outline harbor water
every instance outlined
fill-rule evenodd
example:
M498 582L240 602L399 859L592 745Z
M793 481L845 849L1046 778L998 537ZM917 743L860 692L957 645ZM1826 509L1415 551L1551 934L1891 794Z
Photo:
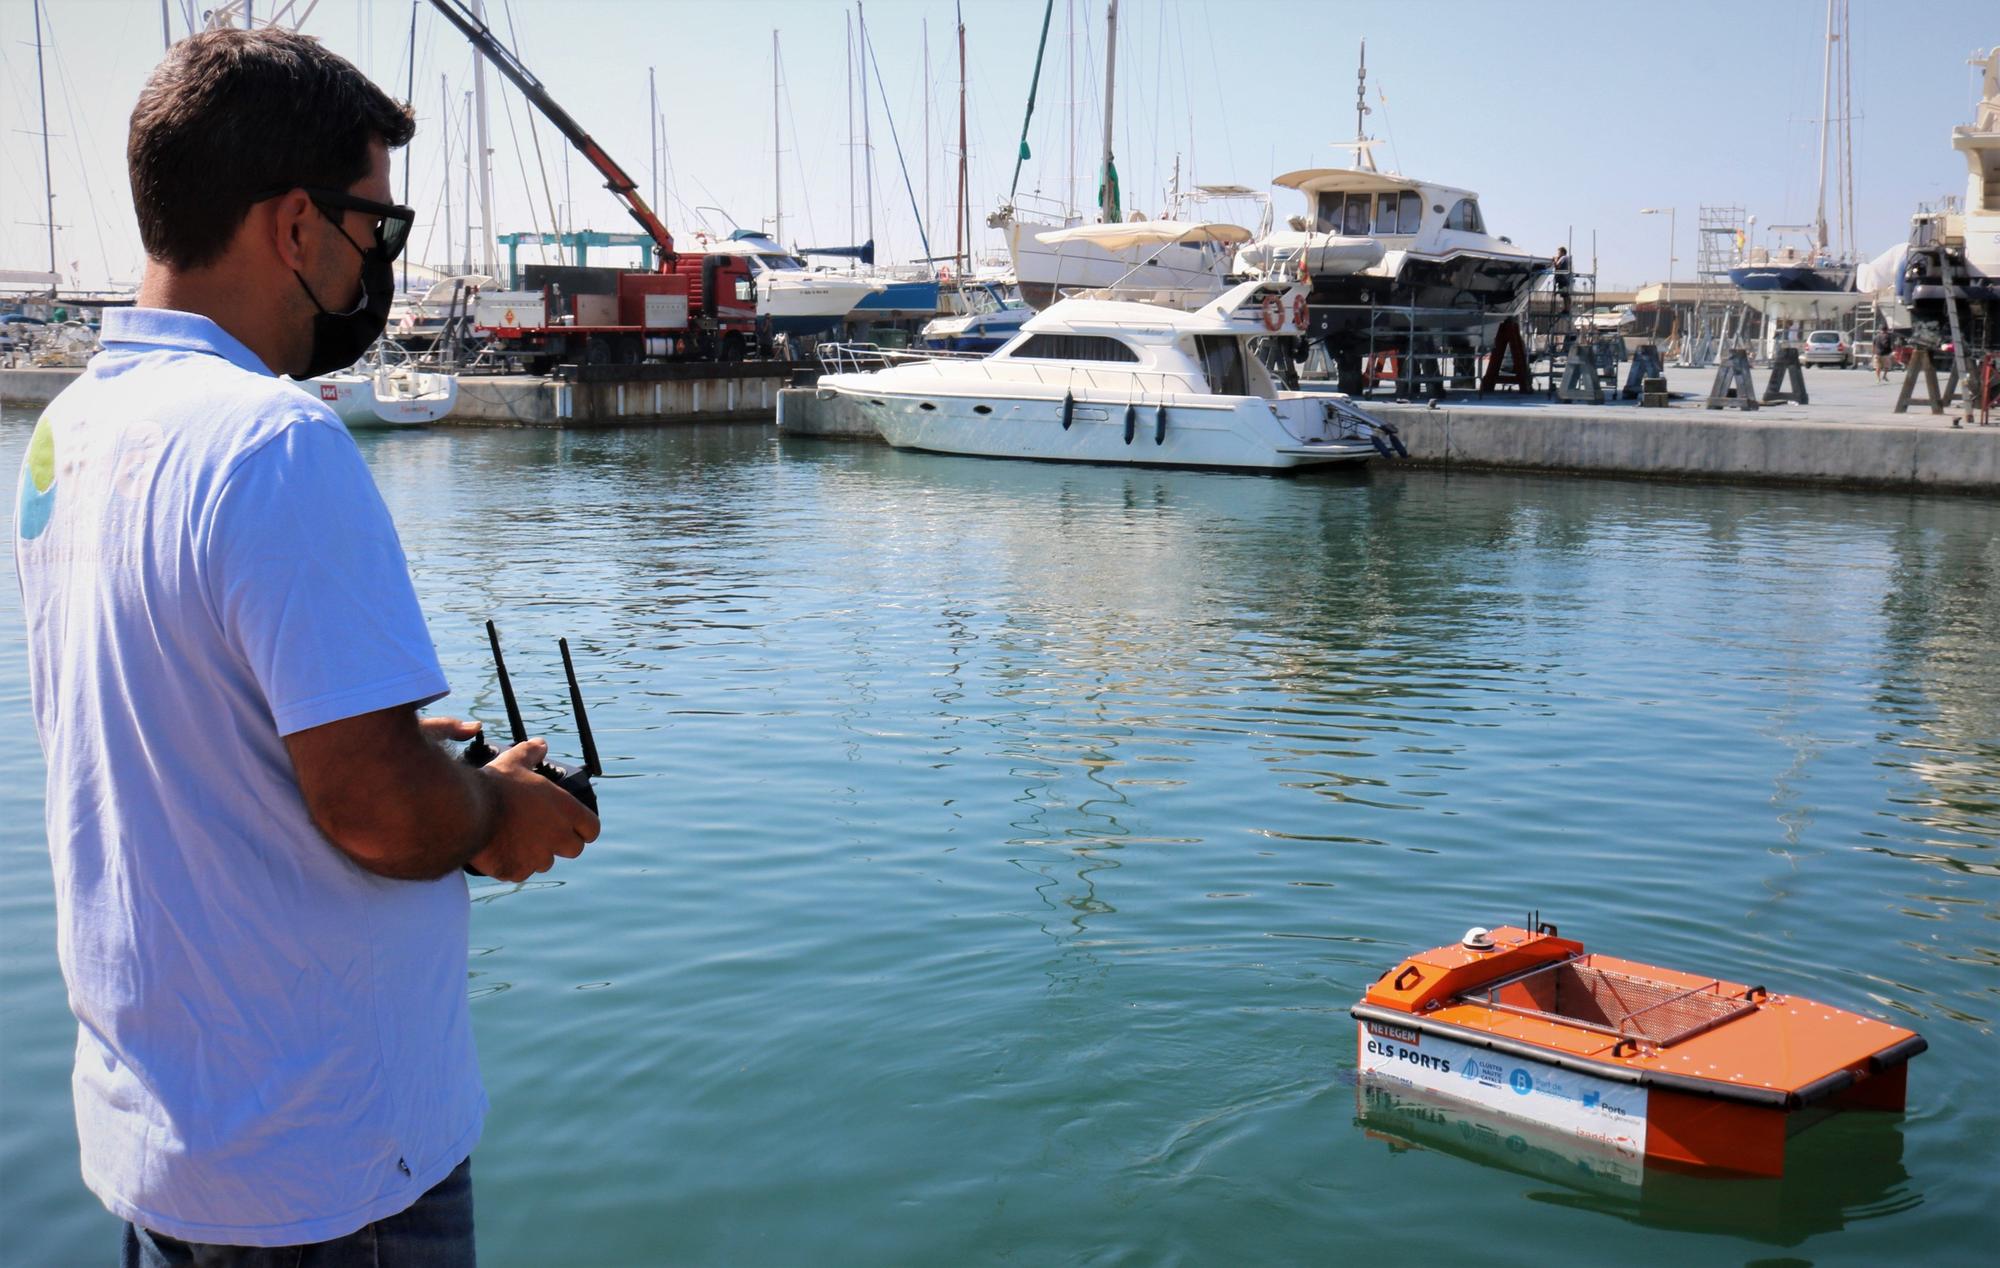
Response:
M797 439L735 425L609 432L417 430L360 440L400 527L454 696L438 708L500 721L480 622L497 618L532 727L575 758L554 640L570 637L606 764L604 837L579 859L526 886L475 883L469 992L493 1111L473 1165L485 1264L1270 1264L1342 1261L1528 1263L1602 1257L1657 1263L1978 1261L1999 1237L2000 1041L2000 505L1980 498L1390 470L1288 479L979 461ZM1505 1120L1384 1102L1357 1085L1352 1001L1399 956L1535 910L1597 950L1789 991L1917 1028L1932 1045L1912 1066L1908 1115L1843 1115L1796 1138L1784 1181L1608 1173ZM0 1261L33 1265L109 1261L118 1229L80 1184L67 1076L75 1036L57 969L41 790L13 581L0 589L0 918ZM0 430L9 514L32 414L9 412Z

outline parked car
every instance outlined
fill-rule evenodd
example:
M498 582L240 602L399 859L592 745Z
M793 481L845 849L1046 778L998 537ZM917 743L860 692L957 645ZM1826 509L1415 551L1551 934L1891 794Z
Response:
M1822 330L1809 333L1800 348L1801 365L1834 365L1844 368L1850 368L1855 364L1853 348L1846 336L1838 331Z

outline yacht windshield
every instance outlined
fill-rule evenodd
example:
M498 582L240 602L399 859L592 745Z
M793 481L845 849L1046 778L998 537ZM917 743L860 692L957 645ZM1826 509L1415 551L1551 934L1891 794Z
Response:
M800 270L803 266L796 258L788 255L766 253L755 257L766 267L773 270Z
M1461 200L1455 204L1446 219L1444 228L1473 233L1484 233L1483 221L1476 200L1468 198Z

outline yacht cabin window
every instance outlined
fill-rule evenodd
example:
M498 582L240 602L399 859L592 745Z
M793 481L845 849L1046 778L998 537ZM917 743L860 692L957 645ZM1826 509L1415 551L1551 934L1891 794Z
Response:
M1037 334L1031 336L1009 354L1013 358L1136 363L1140 359L1133 350L1117 339L1101 336L1050 334Z
M1238 396L1250 395L1241 342L1236 336L1197 335L1195 339L1198 355L1211 392L1217 395Z
M1416 192L1406 191L1399 195L1400 217L1400 232L1404 234L1413 234L1418 232L1422 209L1422 199Z
M1483 223L1476 200L1468 198L1459 200L1453 207L1446 219L1444 228L1473 233L1484 233Z
M1349 236L1366 236L1369 231L1372 196L1367 194L1346 194L1336 191L1318 193L1316 201L1314 231Z
M1345 215L1341 232L1346 236L1367 236L1369 232L1370 210L1372 199L1369 194L1348 194L1345 201Z
M1398 195L1394 192L1383 192L1376 196L1376 211L1374 232L1378 235L1398 233Z

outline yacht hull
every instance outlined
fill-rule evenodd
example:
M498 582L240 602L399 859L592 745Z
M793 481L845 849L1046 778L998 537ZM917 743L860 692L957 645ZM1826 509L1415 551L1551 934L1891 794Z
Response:
M1273 402L1255 398L1187 398L1165 400L1166 421L1161 427L1158 401L1142 403L1079 397L1070 409L1070 426L1063 427L1063 397L982 396L885 392L861 375L822 378L819 397L869 421L891 446L936 453L1108 464L1269 471L1363 461L1377 453L1371 441L1343 436L1319 402L1296 397Z
M1021 296L1033 309L1042 310L1061 298L1062 291L1109 288L1135 293L1151 292L1212 297L1224 292L1229 262L1228 253L1214 245L1187 246L1172 244L1161 247L1134 247L1115 252L1088 242L1074 241L1051 245L1037 241L1036 234L1063 226L1013 219L1004 228Z
M323 376L300 385L315 393L350 427L379 427L420 426L447 417L455 406L458 384L455 374L431 372L396 371L373 374L338 373Z
M1549 264L1532 256L1459 250L1436 256L1405 253L1378 269L1339 275L1314 275L1308 336L1324 341L1336 358L1408 350L1413 329L1427 336L1463 334L1468 341L1489 339L1500 322L1517 311Z

